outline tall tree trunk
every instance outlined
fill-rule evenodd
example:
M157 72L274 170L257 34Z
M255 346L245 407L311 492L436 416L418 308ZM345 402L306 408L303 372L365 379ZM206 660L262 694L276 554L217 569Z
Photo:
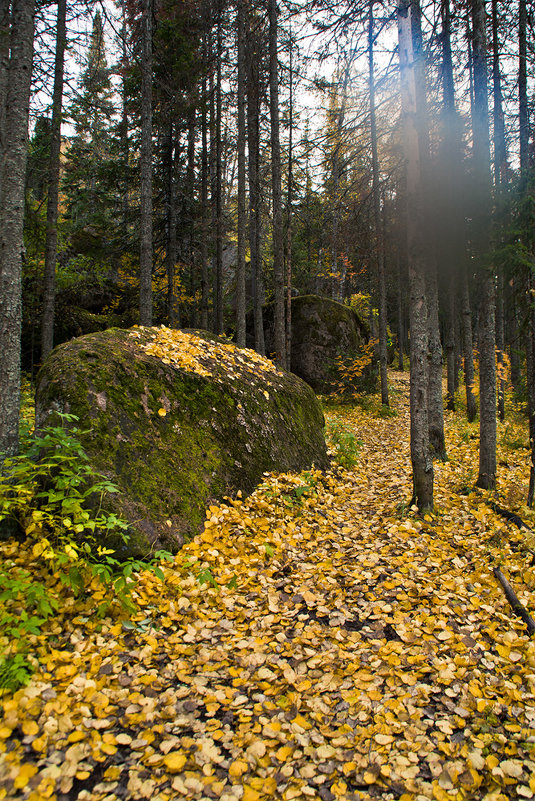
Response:
M4 145L7 96L8 79L10 48L10 29L11 7L11 0L0 0L0 152L4 151Z
M492 71L493 93L493 133L494 155L494 181L496 188L507 181L507 157L503 108L499 56L498 5L497 0L492 0Z
M276 0L268 0L269 28L269 69L271 145L272 195L273 219L272 237L273 255L274 303L274 333L275 363L281 367L286 367L286 336L285 313L284 280L284 239L282 207L280 133L278 81L278 13Z
M397 259L397 277L398 311L398 369L403 372L404 368L404 357L403 359L405 338L404 331L404 320L403 297L403 287L401 259L398 252Z
M202 86L201 130L201 245L201 328L207 330L209 326L208 315L208 253L209 221L208 194L209 171L208 166L208 126L207 121L208 101L207 82L205 77Z
M462 324L462 349L463 355L467 418L469 422L473 422L477 414L477 407L474 392L474 383L475 377L473 355L473 341L472 318L468 278L464 270L461 279L461 302Z
M4 128L0 154L0 297L2 301L0 319L0 455L11 456L18 452L19 438L20 388L21 305L21 285L23 238L24 193L27 150L29 102L32 65L34 22L34 0L13 0L10 34L10 46Z
M236 283L236 339L238 347L246 347L246 180L246 68L245 45L245 17L244 0L237 0L237 29L238 79L238 120L237 143L238 169L238 209L237 232L237 260Z
M505 307L507 311L506 319L507 331L507 341L509 349L509 353L511 374L510 378L514 390L518 390L521 385L520 335L518 316L518 310L516 293L518 284L513 280L512 286L507 285L505 286L507 302Z
M519 0L518 12L519 16L518 39L519 57L518 68L519 124L520 166L522 183L526 182L530 165L529 154L529 127L527 85L527 9L526 0ZM527 390L529 425L529 432L531 452L531 467L527 503L529 507L533 507L535 494L535 305L533 295L534 291L532 270L528 268L525 283L528 302L528 326L526 342ZM519 358L515 353L515 363ZM512 377L513 375L513 359L512 361ZM519 344L515 346L518 351Z
M423 220L426 269L426 290L428 317L428 395L427 399L428 407L429 442L432 455L444 459L446 455L443 413L442 380L442 350L439 325L437 270L435 244L436 240L436 227L435 194L431 185L430 140L427 108L426 85L426 65L421 28L421 13L419 0L411 0L411 30L413 46L417 116L416 123L419 141L421 179L424 193Z
M121 63L122 78L121 83L121 107L120 144L123 174L123 179L121 197L122 228L123 246L126 248L128 240L129 222L129 184L128 177L129 155L129 134L127 80L128 59L127 48L127 27L126 0L121 0L121 15L122 19L121 38L122 42ZM119 272L117 264L114 278L117 279Z
M445 278L447 289L447 336L446 340L447 362L447 407L454 412L457 375L457 360L455 328L456 324L456 301L458 296L459 270L464 258L461 234L463 227L463 212L458 203L458 189L461 179L461 143L460 124L455 104L455 94L451 42L451 20L449 0L442 0L441 7L442 34L443 125L441 156L441 178L444 188L442 196L444 207L441 217L443 227L439 230L440 242L440 269Z
M290 30L289 57L289 81L288 156L287 190L286 245L286 267L285 272L286 294L286 370L291 371L292 322L292 213L293 191L293 110L294 106L293 85L293 44Z
M191 297L196 297L195 250L195 163L196 113L196 102L192 99L188 110L187 123L188 127L187 144L187 161L184 206L187 231L185 239L185 260L189 268L190 285L189 289ZM191 323L192 327L197 327L197 310L195 304L191 305Z
M368 38L369 96L370 124L372 159L372 190L374 233L374 241L378 296L379 359L380 367L381 400L384 405L389 406L387 367L388 363L387 342L387 318L384 240L382 234L380 199L379 172L375 100L374 53L374 23L373 10L374 0L370 0L368 16Z
M488 251L488 239L490 231L490 150L488 108L486 25L484 0L472 0L472 35L474 90L474 102L472 112L473 154L475 189L475 199L473 219L475 253L481 259ZM479 318L480 387L480 437L478 486L485 489L494 489L496 481L496 378L495 355L495 298L494 271L488 268L482 268L481 300Z
M505 372L505 362L504 358L505 350L505 335L504 312L504 294L503 279L499 274L496 295L496 358L498 366L498 413L499 419L503 422L505 419L505 391L506 387Z
M447 305L446 319L447 319L446 349L447 365L447 398L446 405L448 410L455 411L455 394L456 388L455 383L456 361L455 326L456 314L456 280L452 280L448 282Z
M152 208L152 51L152 0L143 0L142 7L141 28L141 132L140 155L140 294L139 305L141 325L152 326Z
M259 72L261 60L260 47L260 37L254 26L257 22L249 20L246 51L247 65L247 117L248 151L249 205L249 233L254 319L255 350L263 356L265 352L262 306L262 280L260 244L261 240L261 202L259 169L260 163L260 89Z
M502 97L499 51L498 5L497 0L492 0L492 68L493 90L493 133L494 155L494 179L495 189L498 195L500 188L504 186L508 181L507 154ZM500 420L505 420L505 414L504 341L504 319L503 276L499 274L496 298L496 338L497 360L499 366L498 385L498 412ZM502 232L503 224L498 218L495 232L496 238L502 239Z
M519 134L520 156L520 164L521 172L525 172L529 165L529 125L527 91L527 44L526 40L527 14L526 0L519 0L518 12L519 16L518 42L519 50L518 92L519 98Z
M428 338L424 228L425 224L424 195L420 167L421 161L420 140L416 118L418 114L412 31L411 31L413 3L409 0L402 0L397 8L402 109L404 125L404 147L407 181L407 228L410 296L410 367L411 457L413 476L413 497L420 511L433 510L433 465L429 449L428 410L428 360L427 356Z
M342 149L342 142L345 120L348 88L352 61L352 56L348 55L341 89L342 95L340 108L336 112L336 124L335 133L336 139L332 155L333 196L332 201L332 237L331 250L332 268L331 295L333 299L342 301L341 282L338 270L340 257L339 232L341 211L340 182L343 172Z
M527 280L528 300L528 328L526 342L527 384L529 427L529 432L531 455L530 475L527 502L527 504L531 509L534 505L535 493L535 305L533 299L533 279L530 273Z
M167 315L170 328L180 326L175 290L177 254L177 216L175 182L175 138L173 121L170 116L167 122L166 140L165 169L167 187L166 198L166 256L167 278Z
M57 229L60 171L61 130L64 75L64 58L66 42L66 0L58 0L56 36L56 45L50 145L49 163L48 167L46 231L44 275L44 289L41 336L41 357L42 361L51 352L53 345L55 306L55 283L57 252Z
M215 177L214 210L215 216L215 260L213 296L214 314L213 330L215 334L223 334L223 267L222 250L223 246L222 211L222 88L221 84L222 76L221 67L222 53L221 10L219 7L217 27L216 62L215 109Z
M450 274L451 293L454 285L460 285L459 302L462 321L460 338L463 355L467 418L471 422L475 419L477 412L474 390L473 341L469 285L467 273L468 267L464 253L465 245L463 233L465 212L462 204L459 203L459 188L463 180L461 123L456 109L451 42L451 20L449 0L442 0L441 8L442 26L442 53L443 99L444 113L442 155L445 205L446 209L444 217L446 222L443 232L444 247L440 249L444 263L443 271ZM470 59L470 84L472 96L472 68ZM456 369L452 383L456 383L458 373Z

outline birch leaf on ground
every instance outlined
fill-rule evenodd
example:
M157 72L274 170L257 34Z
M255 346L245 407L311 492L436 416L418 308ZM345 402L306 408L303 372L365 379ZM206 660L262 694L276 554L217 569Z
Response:
M407 375L392 377L397 417L383 419L354 406L327 410L329 421L353 431L362 443L356 464L350 470L333 463L331 471L267 476L251 497L230 499L208 510L204 532L184 547L173 563L163 566L164 581L149 572L141 574L135 590L138 611L129 623L114 617L96 618L94 596L71 602L31 642L40 667L27 687L0 697L0 799L101 801L121 798L254 800L267 799L369 799L458 801L487 798L496 801L535 797L535 647L492 576L493 564L502 564L526 609L535 610L533 554L525 533L497 515L486 495L472 491L477 463L472 426L447 412L448 462L436 464L436 512L422 520L406 505L411 495ZM506 449L505 438L498 458L509 466L500 472L498 494L503 500L528 480L527 453ZM2 542L0 559L31 569L32 553L23 546ZM533 525L529 509L512 509Z

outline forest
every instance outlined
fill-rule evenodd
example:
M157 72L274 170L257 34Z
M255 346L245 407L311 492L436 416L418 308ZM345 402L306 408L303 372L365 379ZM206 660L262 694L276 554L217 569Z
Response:
M79 801L188 798L257 801L264 799L495 801L535 797L535 100L535 15L526 0L365 0L235 0L0 0L0 799ZM317 338L336 319L352 330L348 340L337 327L320 380L305 371L317 357ZM176 410L178 396L190 405L182 417ZM99 458L109 446L110 469Z

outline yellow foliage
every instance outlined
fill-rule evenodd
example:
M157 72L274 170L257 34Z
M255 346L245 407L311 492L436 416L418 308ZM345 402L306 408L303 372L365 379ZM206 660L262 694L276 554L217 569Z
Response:
M268 475L253 494L209 506L204 532L185 545L172 564L163 565L163 582L147 571L140 574L134 593L140 610L130 619L96 616L98 585L76 600L65 596L62 608L33 639L32 648L40 667L28 686L0 698L0 797L29 799L64 797L93 775L103 777L83 792L88 801L109 797L146 798L296 799L315 798L322 787L335 799L349 798L355 786L362 798L463 800L535 797L534 641L511 611L492 574L492 565L500 563L526 607L535 611L530 545L523 532L498 516L485 495L473 492L473 470L477 470L477 444L460 415L447 414L448 462L437 464L436 512L423 519L407 506L411 493L407 375L391 375L396 418L380 419L354 405L335 412L361 441L356 462L349 470ZM164 330L151 346L163 349L178 370L183 357L196 361L201 369L218 369L194 338L174 339ZM512 483L523 487L530 471L526 451L501 444L501 456L508 466L498 477L498 499L506 497ZM2 563L32 569L34 544L3 542L0 546ZM221 346L220 359L237 358L231 347ZM41 582L52 587L57 578L43 570ZM533 525L533 513L521 506L515 510ZM263 361L267 383L275 368ZM196 579L208 570L214 583Z

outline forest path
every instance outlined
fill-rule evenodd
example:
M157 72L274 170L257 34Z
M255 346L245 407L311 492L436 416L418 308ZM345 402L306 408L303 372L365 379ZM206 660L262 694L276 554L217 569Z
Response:
M332 410L327 415L355 431L362 444L356 468L270 477L249 497L210 508L204 533L186 546L160 582L153 574L142 574L135 593L141 611L130 621L92 618L96 597L66 610L53 629L57 647L45 641L35 644L42 668L27 687L5 701L0 752L0 798L77 801L128 799L284 799L438 799L514 799L535 797L535 645L508 607L492 575L492 560L502 560L525 605L535 607L532 555L523 536L498 519L480 495L458 493L470 478L474 460L474 430L448 416L449 463L437 466L437 515L422 520L406 506L411 494L408 436L408 376L391 376L396 417L382 419L358 407ZM508 470L517 482L525 478L525 454L509 453Z

